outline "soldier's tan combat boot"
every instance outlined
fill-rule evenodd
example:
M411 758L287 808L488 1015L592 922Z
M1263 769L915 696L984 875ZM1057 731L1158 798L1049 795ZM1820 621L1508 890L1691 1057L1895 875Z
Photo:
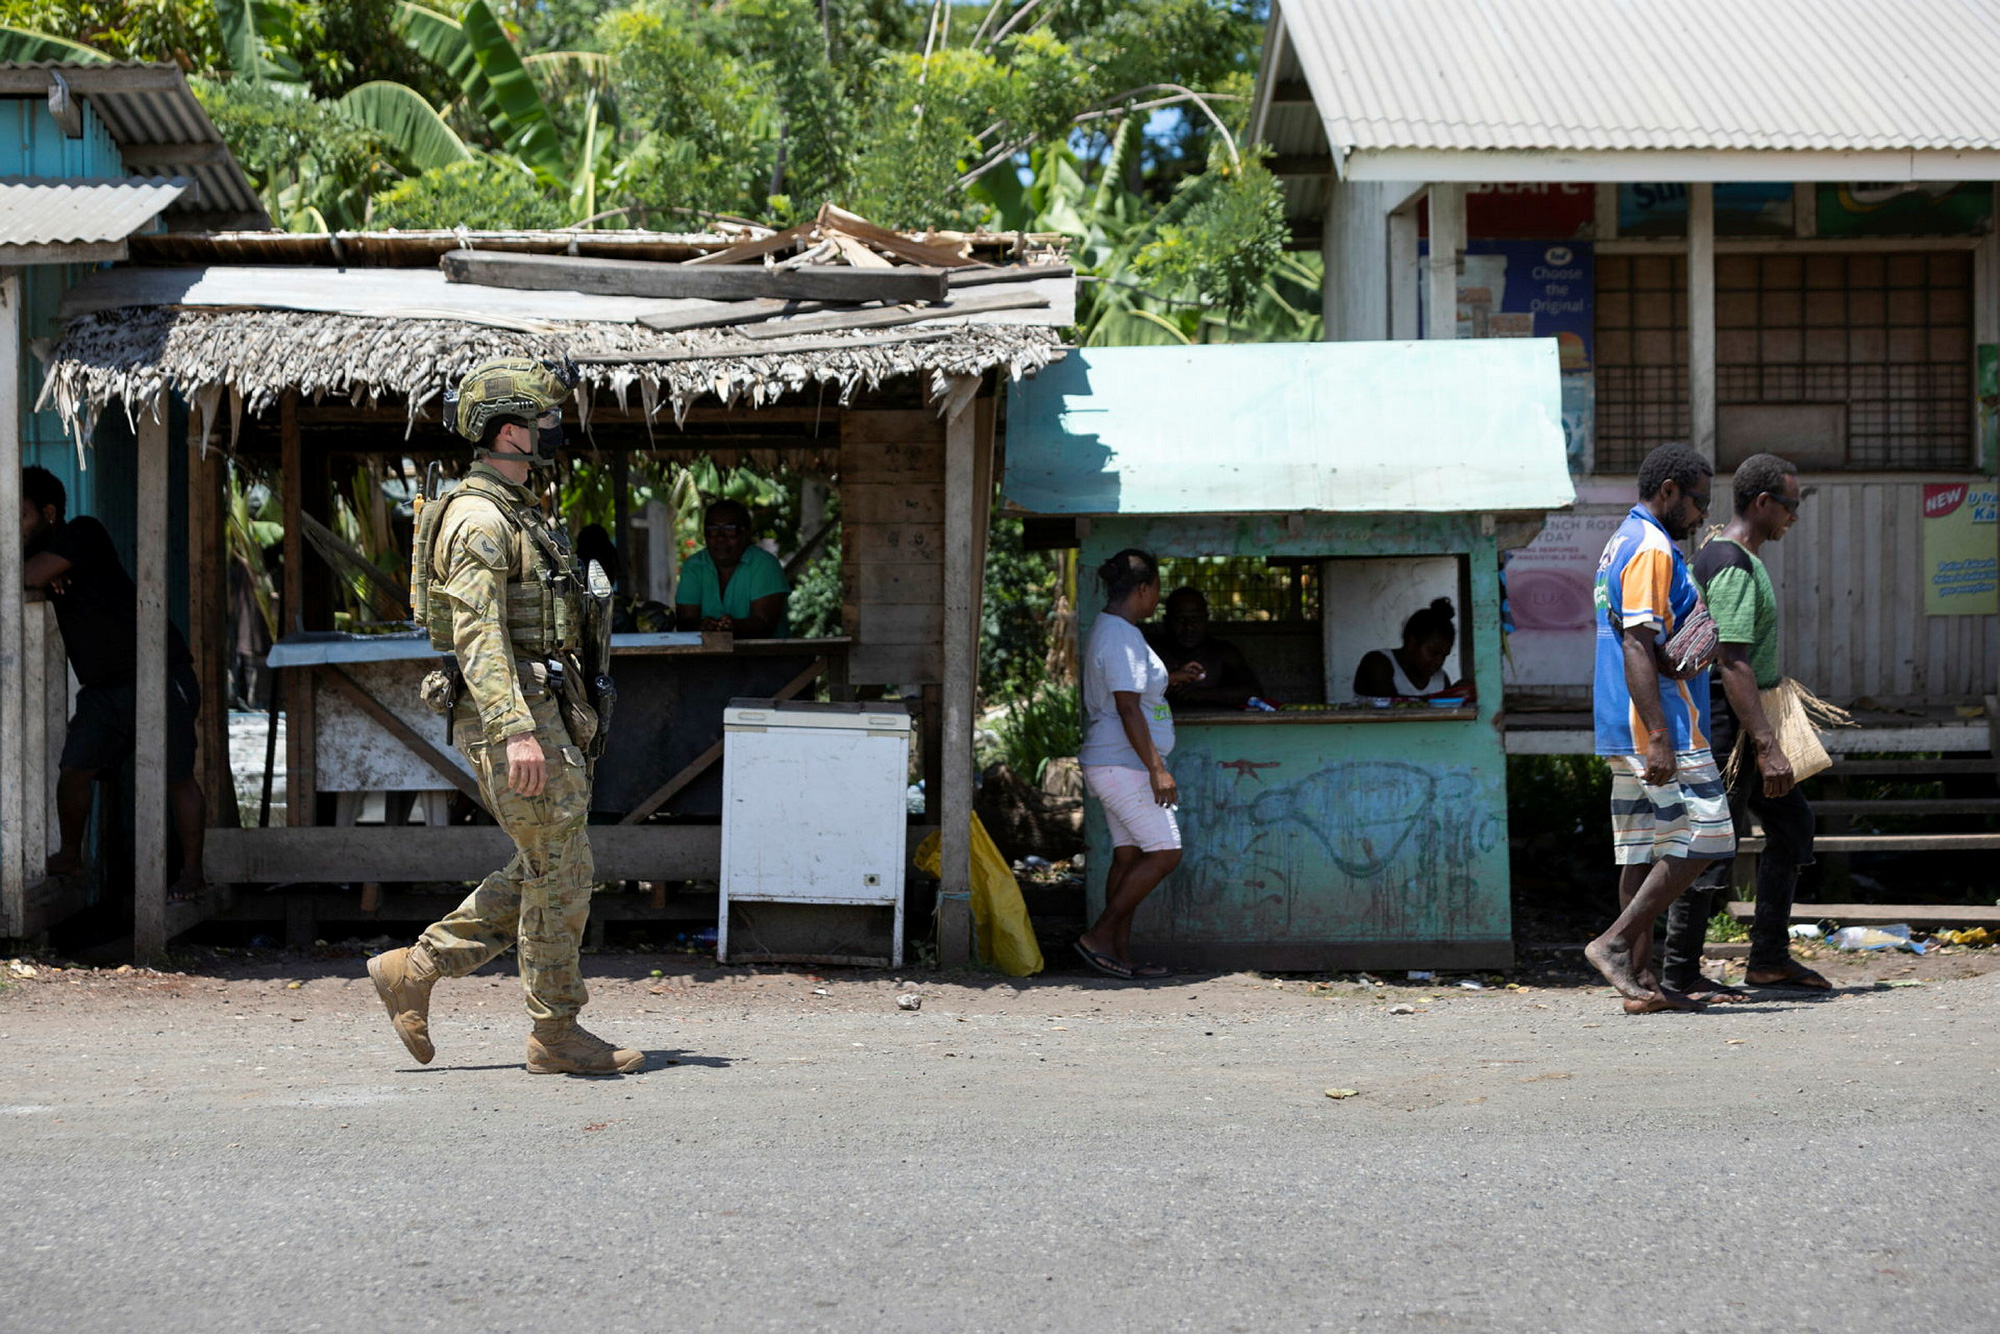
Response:
M645 1054L636 1050L618 1048L585 1030L571 1017L535 1021L527 1045L527 1071L544 1075L559 1073L595 1075L627 1074L639 1071L645 1063Z
M420 941L415 947L388 951L369 959L367 967L377 992L389 1014L394 1030L414 1058L420 1063L427 1064L434 1058L434 1049L428 1030L428 1013L431 990L442 975L428 945Z

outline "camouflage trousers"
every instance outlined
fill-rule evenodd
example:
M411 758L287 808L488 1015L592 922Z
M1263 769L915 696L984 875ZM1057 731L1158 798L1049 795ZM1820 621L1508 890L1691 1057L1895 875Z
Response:
M487 742L475 717L463 701L453 715L454 742L474 767L483 804L516 845L516 855L501 869L488 876L456 909L422 933L446 976L466 976L516 942L528 1013L535 1020L574 1016L587 1000L578 954L593 891L594 865L586 830L590 799L590 773L581 750L570 742L554 701L545 694L529 700L546 760L547 784L541 796L523 797L509 787L505 744Z

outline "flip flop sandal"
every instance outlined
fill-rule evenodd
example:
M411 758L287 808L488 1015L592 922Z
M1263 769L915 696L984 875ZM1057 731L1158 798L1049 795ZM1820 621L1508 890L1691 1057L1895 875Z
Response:
M1724 1004L1748 1002L1753 999L1750 992L1707 977L1699 977L1692 986L1684 987L1675 986L1674 989L1701 1004Z
M1159 979L1175 976L1173 970L1161 964L1149 963L1134 966L1131 970L1131 976L1138 979Z
M1074 948L1089 966L1098 972L1119 980L1131 980L1134 975L1133 971L1127 968L1113 957L1091 949L1079 939L1074 944Z
M1755 988L1783 988L1813 990L1832 990L1832 984L1824 976L1805 966L1794 963L1788 967L1782 977L1768 981L1758 982L1749 980L1746 972L1746 985Z

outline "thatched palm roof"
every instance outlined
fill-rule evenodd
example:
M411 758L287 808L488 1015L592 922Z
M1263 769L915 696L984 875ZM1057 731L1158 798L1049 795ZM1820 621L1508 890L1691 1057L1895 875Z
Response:
M937 390L951 377L1003 372L1013 379L1032 373L1063 355L1059 330L1073 321L1074 284L1050 238L922 237L893 233L830 207L800 227L744 238L711 237L694 263L791 270L845 264L858 299L792 306L766 299L658 301L620 294L613 277L587 291L519 291L440 274L436 246L404 256L394 247L377 247L377 264L353 270L301 265L294 255L257 256L235 238L182 241L175 257L195 267L118 269L94 275L63 299L67 325L48 359L40 406L55 409L78 442L87 439L95 416L116 400L131 414L167 391L183 398L209 423L263 414L291 392L308 401L401 406L411 422L429 414L467 369L493 355L565 356L579 364L586 425L593 395L654 419L663 409L679 420L698 399L757 409L808 389L832 390L841 401L900 377L927 376ZM876 284L864 274L935 273L944 301L895 306L900 297L871 299ZM461 250L488 249L477 233L454 235ZM520 238L506 236L489 249L505 252ZM657 274L686 267L661 261Z
M403 403L411 420L428 411L469 368L492 355L569 356L578 361L584 388L607 391L622 407L639 405L650 419L664 409L678 416L709 395L726 406L762 407L815 386L834 390L841 400L903 376L929 376L940 389L945 378L997 370L1015 379L1034 372L1063 355L1058 332L1048 327L941 322L894 330L806 335L768 348L746 343L726 329L660 334L635 324L576 323L533 332L445 319L387 318L282 310L211 310L154 307L88 314L70 322L50 358L40 406L56 409L74 438L87 440L95 415L117 400L131 413L165 390L179 395L213 421L215 412L262 414L291 390L310 402Z

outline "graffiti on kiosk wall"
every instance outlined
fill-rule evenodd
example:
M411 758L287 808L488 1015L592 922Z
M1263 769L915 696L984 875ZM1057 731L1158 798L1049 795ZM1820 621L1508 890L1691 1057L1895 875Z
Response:
M1296 774L1292 765L1196 749L1175 753L1173 767L1182 788L1183 863L1162 891L1174 936L1182 939L1335 938L1391 938L1419 929L1443 935L1473 924L1480 858L1499 847L1505 827L1492 793L1482 793L1472 771L1383 760L1330 761Z

